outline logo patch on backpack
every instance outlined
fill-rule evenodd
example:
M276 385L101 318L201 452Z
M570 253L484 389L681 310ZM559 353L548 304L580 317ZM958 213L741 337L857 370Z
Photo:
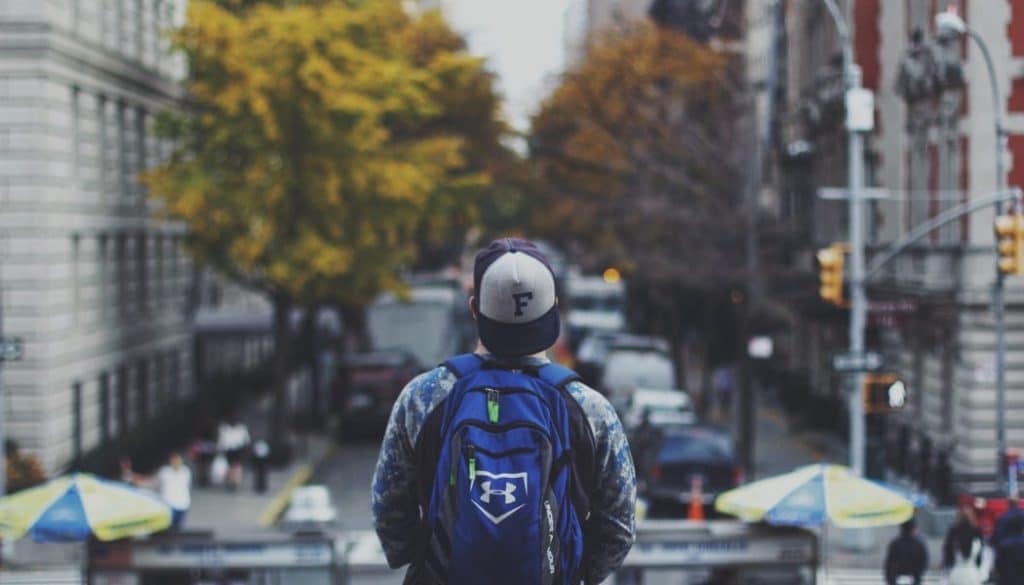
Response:
M527 472L513 473L493 473L477 469L476 474L476 479L471 481L470 496L472 503L488 520L497 525L510 517L524 507L526 503L520 503L528 494L528 476Z

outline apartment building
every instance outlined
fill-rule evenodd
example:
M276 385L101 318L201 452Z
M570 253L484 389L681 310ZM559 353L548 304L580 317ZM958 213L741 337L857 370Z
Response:
M171 145L155 137L155 114L179 101L185 66L180 56L170 56L164 31L182 21L185 0L4 0L0 1L0 231L0 301L2 334L24 339L24 361L2 364L4 433L41 458L48 472L58 472L87 452L147 424L192 394L190 284L192 268L183 251L184 225L160 219L137 176L169 155Z
M871 202L866 238L876 253L914 227L963 202L992 193L996 188L996 145L991 87L981 50L966 38L939 42L934 35L934 15L950 4L933 0L848 0L840 3L852 28L856 60L862 69L864 85L876 93L876 126L865 145L869 185L881 189L882 198ZM981 478L992 476L996 464L995 331L990 303L995 274L991 207L935 231L868 283L873 306L869 321L868 344L887 353L890 365L908 381L912 398L907 412L890 416L873 445L909 452L933 469L941 453L968 487L989 487ZM846 143L842 120L842 83L837 32L822 2L789 1L785 7L784 92L780 112L778 215L818 246L847 239L845 202L818 199L817 188L846 185ZM952 3L991 50L1000 91L996 99L1009 133L1005 160L1010 186L1024 187L1024 0L997 0L981 3L962 0ZM794 366L807 370L817 392L841 392L839 378L829 369L830 356L845 346L845 318L842 312L812 311L813 290L798 307L804 315L794 337ZM1007 440L1010 447L1024 447L1024 284L1020 278L1007 279ZM922 71L917 60L924 54L932 64L923 92L903 82ZM802 258L809 272L813 262L809 253Z

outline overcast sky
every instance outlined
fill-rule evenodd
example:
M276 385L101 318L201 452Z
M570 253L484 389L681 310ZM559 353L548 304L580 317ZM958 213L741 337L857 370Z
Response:
M563 17L570 0L444 0L447 15L457 28L466 35L473 52L488 58L489 67L500 76L500 88L506 98L506 117L518 129L526 130L530 115L539 102L552 87L552 78L561 70L563 62Z

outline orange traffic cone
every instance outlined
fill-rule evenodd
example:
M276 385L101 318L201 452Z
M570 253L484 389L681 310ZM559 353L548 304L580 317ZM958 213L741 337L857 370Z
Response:
M702 498L702 486L703 480L699 476L691 478L690 502L688 512L687 519L693 521L701 521L705 520L704 508Z

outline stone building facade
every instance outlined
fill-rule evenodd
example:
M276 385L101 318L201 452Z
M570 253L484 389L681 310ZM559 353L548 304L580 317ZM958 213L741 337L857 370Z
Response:
M191 371L191 264L183 253L184 225L160 220L137 177L166 158L172 146L154 136L155 114L179 101L185 66L180 56L170 56L164 31L183 21L184 0L0 0L0 298L2 335L21 337L25 343L24 361L5 364L2 374L5 434L39 456L49 472L58 472L91 450L145 425L194 393Z

